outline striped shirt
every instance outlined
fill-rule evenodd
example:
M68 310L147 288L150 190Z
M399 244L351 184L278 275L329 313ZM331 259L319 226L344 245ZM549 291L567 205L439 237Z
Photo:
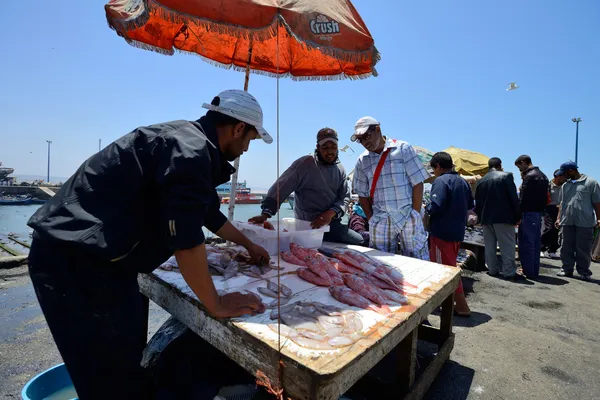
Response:
M381 154L366 151L359 156L355 169L353 181L353 187L356 194L360 197L369 198L374 174L381 156L386 149L391 149L385 161L375 189L373 201L373 216L370 223L374 223L380 219L390 217L397 230L401 230L411 212L413 187L429 178L429 175L420 160L414 148L408 143L387 138L385 146Z

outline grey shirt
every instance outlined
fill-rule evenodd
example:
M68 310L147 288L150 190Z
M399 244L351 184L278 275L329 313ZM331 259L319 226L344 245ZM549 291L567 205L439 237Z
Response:
M598 217L595 216L594 204L600 203L600 184L595 180L582 174L578 180L574 181L568 181L562 185L559 198L561 207L559 224L563 226L594 227Z
M549 185L549 191L551 199L551 201L548 205L557 205L561 202L559 198L562 185L560 186L555 184L553 180L550 180Z
M331 165L321 163L316 155L309 155L298 159L282 174L278 180L269 190L266 197L261 204L262 212L271 216L275 214L284 200L294 191L295 199L294 209L296 218L301 220L312 221L319 217L319 215L328 210L336 211L336 218L341 218L344 214L344 210L350 199L350 193L345 170L343 166L339 161ZM277 190L279 186L279 205L277 201Z

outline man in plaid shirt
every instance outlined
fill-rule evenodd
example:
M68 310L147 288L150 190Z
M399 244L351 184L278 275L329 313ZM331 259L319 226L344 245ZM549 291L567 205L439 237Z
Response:
M430 176L420 161L414 148L408 143L388 138L382 135L379 121L367 116L359 119L355 125L355 131L351 138L352 141L359 141L367 150L359 156L355 169L353 181L353 188L368 219L370 228L370 247L390 253L400 253L406 256L428 260L427 235L423 226L421 211L423 199L423 182ZM378 164L385 157L379 176L376 180L374 191L372 187Z

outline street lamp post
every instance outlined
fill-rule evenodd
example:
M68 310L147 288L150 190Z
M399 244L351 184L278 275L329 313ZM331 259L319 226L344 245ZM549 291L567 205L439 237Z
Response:
M46 140L48 144L48 157L47 174L47 183L49 183L50 179L50 148L52 141Z
M575 122L576 124L576 134L575 153L575 162L577 165L578 161L578 130L579 122L583 121L578 117L576 118L572 118L572 122Z

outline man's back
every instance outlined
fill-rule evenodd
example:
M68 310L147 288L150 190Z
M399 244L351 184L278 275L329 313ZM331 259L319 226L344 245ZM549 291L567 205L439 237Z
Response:
M485 225L494 224L516 224L519 219L519 203L516 188L512 174L501 171L494 170L490 170L477 185L475 200L475 210L478 216L480 223Z
M428 209L431 214L431 234L436 237L445 241L452 242L462 242L464 239L465 227L467 219L467 211L473 207L473 199L470 187L466 181L455 172L449 172L437 177L432 186L431 197L432 202Z
M545 174L537 167L531 167L524 172L523 177L523 181L520 192L520 208L521 212L543 212L548 202L549 186L549 181Z
M177 220L180 215L185 214L192 224L191 214L199 215L198 224L190 228L200 232L204 220L216 217L207 211L209 204L218 208L218 198L213 187L228 179L229 175L218 177L211 174L221 172L217 148L200 129L200 123L185 121L174 121L166 123L139 128L117 140L84 162L72 177L66 182L58 193L34 214L28 223L40 238L64 243L105 260L117 261L126 257L140 265L147 263L148 269L153 269L171 254L167 239L175 235L168 232L168 220ZM179 224L180 236L186 234L186 226ZM196 209L191 213L186 210Z

